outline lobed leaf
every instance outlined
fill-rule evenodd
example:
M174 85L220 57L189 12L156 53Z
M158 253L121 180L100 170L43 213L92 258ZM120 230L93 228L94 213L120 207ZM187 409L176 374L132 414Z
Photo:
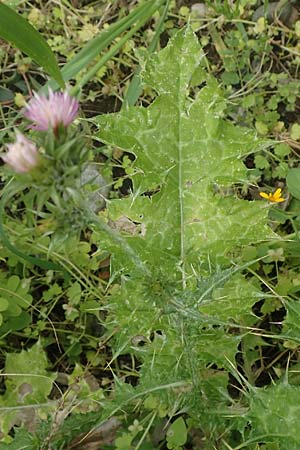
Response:
M260 442L279 444L281 450L295 450L299 448L300 444L300 438L298 429L300 409L300 388L286 384L279 384L265 389L255 389L251 396L250 409L247 415L252 426L252 430L250 437Z
M299 168L293 168L288 171L288 172L286 180L289 191L295 198L300 199L300 190L299 186L300 176L300 172Z
M228 433L228 418L235 409L227 391L228 372L233 372L241 338L239 327L251 326L256 320L251 308L263 295L239 273L239 269L232 264L241 248L275 236L267 225L268 206L265 202L241 200L232 187L233 183L244 183L247 175L243 157L260 149L264 144L251 130L236 126L224 119L226 103L222 92L213 78L207 76L206 83L192 98L189 91L190 83L203 55L197 37L187 28L179 31L162 51L151 56L142 69L141 75L145 84L157 92L157 97L149 107L131 107L118 113L95 117L99 130L98 137L104 142L134 154L132 192L125 198L110 201L103 218L107 218L110 232L100 231L98 235L102 247L111 252L113 275L121 274L119 289L115 288L111 295L106 326L112 330L119 328L112 343L115 359L120 353L133 352L142 361L139 386L145 390L166 384L187 383L191 390L172 391L166 390L161 394L173 413L176 408L188 409L209 434Z
M134 186L132 195L125 200L112 202L109 211L110 218L115 221L124 217L141 225L134 235L123 233L125 238L140 256L147 266L167 266L169 271L183 278L190 272L190 265L200 261L206 264L208 256L213 264L229 262L231 251L239 246L273 236L266 224L266 205L261 202L250 202L222 192L222 187L246 179L246 169L242 161L243 156L258 149L261 143L252 132L222 119L225 103L221 92L214 80L208 79L207 84L192 102L187 96L189 82L202 56L197 38L187 29L179 32L166 48L149 60L144 69L143 76L146 83L156 89L160 96L147 108L134 108L114 114L97 117L96 121L100 129L99 138L105 142L119 147L134 154L136 158L133 182ZM114 262L118 258L123 249L114 252ZM124 267L127 258L125 254L119 266Z
M286 303L287 314L283 322L282 335L287 338L294 340L298 342L300 341L300 305L298 301L291 300Z

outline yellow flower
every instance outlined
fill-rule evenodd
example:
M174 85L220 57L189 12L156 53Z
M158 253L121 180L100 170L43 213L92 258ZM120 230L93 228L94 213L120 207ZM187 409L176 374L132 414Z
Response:
M260 192L259 194L261 197L266 199L270 201L271 202L279 203L285 201L285 199L281 197L281 188L279 188L273 193L275 194L270 193L268 194L264 192Z

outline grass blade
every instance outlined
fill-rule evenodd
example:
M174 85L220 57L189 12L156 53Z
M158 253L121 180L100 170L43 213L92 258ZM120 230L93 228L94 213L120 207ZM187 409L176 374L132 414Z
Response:
M92 79L99 69L105 65L107 61L115 55L125 44L144 24L148 19L148 15L140 21L124 36L112 47L109 50L87 73L76 85L71 91L71 95L76 95L81 88L91 79ZM149 15L152 15L156 8L151 8L149 11Z
M115 24L111 26L108 30L103 31L80 50L71 61L66 64L61 71L63 78L66 82L75 77L81 70L87 66L104 50L114 41L114 39L136 23L139 22L141 27L164 2L164 0L150 0L139 6L126 17L120 20ZM48 87L57 88L57 83L51 81L42 88L41 92L46 91ZM86 82L90 79L85 78Z
M25 19L8 6L3 3L0 3L0 37L10 42L31 58L46 71L49 75L55 79L58 84L63 88L64 86L64 82L54 54L48 44L40 33Z
M126 93L123 101L122 108L132 106L135 104L142 92L142 87L139 75L141 68L140 70L140 66L136 71L133 77ZM161 32L162 32L164 22L168 11L169 5L169 0L167 0L159 21L153 38L150 44L148 49L148 53L152 53L156 50Z

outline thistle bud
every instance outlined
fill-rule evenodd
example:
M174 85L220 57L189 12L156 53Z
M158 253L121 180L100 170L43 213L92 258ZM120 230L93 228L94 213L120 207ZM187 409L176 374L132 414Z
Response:
M8 150L5 154L1 156L4 162L8 164L15 172L20 173L25 173L31 171L35 167L36 167L39 161L39 154L36 145L19 132L16 132L16 142L11 144L7 144L7 148Z

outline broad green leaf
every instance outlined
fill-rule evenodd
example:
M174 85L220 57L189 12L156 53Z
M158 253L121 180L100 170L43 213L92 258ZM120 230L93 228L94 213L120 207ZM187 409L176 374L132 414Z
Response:
M300 302L291 300L286 303L287 313L283 323L282 335L287 338L291 339L295 339L296 341L300 342Z
M199 329L199 323L188 319L184 321L174 317L165 333L159 332L154 333L154 340L150 345L146 343L136 352L137 356L143 363L140 373L140 385L145 389L150 386L160 386L167 383L171 384L179 381L188 383L185 388L170 392L166 391L160 393L159 398L172 411L176 403L178 408L187 409L192 417L196 419L202 429L216 432L218 426L222 431L226 430L226 415L232 414L228 407L228 372L223 370L224 366L228 370L234 362L240 340L239 336L224 332L223 328L214 328L210 327ZM210 367L214 362L214 368Z
M40 443L38 438L34 435L30 433L24 428L16 428L15 433L15 435L13 441L9 444L0 442L0 450L39 450L40 448Z
M0 37L12 43L28 56L29 56L49 74L62 87L64 87L64 82L55 57L51 49L40 33L25 19L4 3L0 3Z
M0 311L2 311L2 312L8 309L9 305L9 304L6 298L2 297L0 297Z
M288 144L282 143L278 145L277 145L274 150L275 153L278 157L283 158L291 153L291 149Z
M33 405L47 402L47 398L52 388L53 381L56 377L56 375L47 371L48 362L40 341L39 341L27 351L23 350L19 353L7 353L4 373L6 376L5 380L6 389L5 393L0 397L0 407L8 407L6 415L0 415L0 424L2 432L7 433L14 424L14 420L22 420L19 413L24 405ZM9 407L14 407L10 411Z
M200 261L205 265L208 255L212 263L223 263L230 258L230 252L238 246L266 238L272 235L266 224L266 205L261 202L249 202L224 193L222 186L246 179L246 169L242 161L244 155L259 148L260 142L251 131L222 120L224 105L222 94L214 80L208 78L206 87L202 89L194 101L187 99L187 92L190 79L201 58L202 54L196 38L188 28L178 33L164 50L150 58L143 71L144 82L156 90L159 95L149 108L131 108L127 111L98 117L96 121L100 129L99 137L105 142L134 153L136 157L133 194L125 200L110 202L109 215L116 229L122 230L118 221L125 217L135 223L140 223L135 230L123 230L124 238L135 250L147 266L167 266L171 276L184 276L190 269L190 264ZM128 266L129 259L125 254L120 266ZM122 253L120 246L114 254L114 261ZM140 195L146 192L153 195Z
M1 86L0 89L0 100L1 102L12 101L14 98L14 93L10 90L6 88Z
M21 330L25 328L32 322L32 318L30 314L26 311L22 311L18 316L4 317L5 321L1 324L0 331L0 336L4 336L8 334L13 331Z
M70 286L67 290L67 296L71 305L77 305L80 301L82 294L82 292L80 284L77 282L76 282Z
M100 234L101 244L112 252L113 268L129 275L111 301L109 322L116 320L121 331L116 338L117 353L127 350L135 336L143 335L148 339L153 331L160 330L168 336L182 321L183 313L195 321L198 335L203 337L195 348L196 356L205 355L205 363L213 362L220 367L234 361L239 339L235 337L224 338L224 330L215 330L207 335L201 331L207 317L221 324L232 321L254 320L250 307L260 298L257 290L241 277L237 276L226 284L218 285L214 276L207 278L212 288L199 304L197 296L207 283L200 278L196 281L192 274L197 272L206 274L210 266L227 265L238 248L273 236L267 225L268 206L262 202L239 200L227 187L246 178L246 169L242 161L243 156L260 148L261 143L251 131L223 120L225 101L214 79L208 78L207 84L193 101L188 96L189 82L203 55L195 35L188 28L177 33L164 50L150 57L142 72L144 82L157 91L159 97L147 108L130 108L125 111L95 118L100 129L99 136L103 141L131 152L136 156L132 195L127 198L110 202L108 210L109 223L114 232ZM178 314L182 318L177 323L170 319L168 314ZM215 339L224 345L223 351L216 351ZM171 341L169 352L174 352L175 340ZM119 238L111 240L113 233ZM196 310L187 310L196 305Z
M174 421L169 428L167 432L167 448L170 449L174 449L185 444L187 439L187 430L186 425L182 417L180 417Z
M3 3L11 8L13 8L13 9L20 5L20 4L25 3L26 0L4 0Z
M264 135L266 135L268 132L268 127L264 122L260 121L256 121L255 124L255 126L259 134Z
M123 433L122 435L115 440L116 450L127 450L131 448L131 443L133 439L133 436L129 433Z
M213 316L221 321L232 321L239 324L250 325L255 321L255 316L252 311L252 305L262 299L264 294L259 291L248 281L244 279L238 274L234 276L223 286L213 289L212 295L202 301L199 306L199 310L204 314Z
M231 186L235 183L245 183L248 175L242 157L263 149L263 142L249 129L236 126L224 119L226 103L222 92L213 78L207 76L206 84L194 98L190 96L189 85L203 55L197 39L190 28L178 31L166 47L143 63L141 75L144 84L157 92L157 97L149 107L131 107L118 113L98 117L94 119L99 128L98 136L103 142L135 155L132 192L128 197L111 201L101 220L107 220L108 227L96 232L103 249L110 251L112 256L112 272L114 276L120 275L120 287L115 286L111 294L106 327L112 330L119 328L112 341L114 358L123 353L133 352L141 362L139 386L145 390L166 384L185 383L192 385L191 394L165 391L161 394L166 405L189 409L208 433L214 423L219 424L216 433L227 433L229 428L226 417L230 415L227 390L228 372L233 370L241 339L240 326L249 326L255 322L252 306L262 298L260 292L241 275L237 266L232 265L242 248L275 236L267 225L268 204L260 201L248 201L240 199ZM196 391L198 396L195 408L191 406ZM214 392L214 403L205 393ZM222 378L222 390L215 387ZM218 381L210 385L210 377Z
M295 198L300 199L300 169L298 168L291 168L288 173L286 180L288 189L289 191Z
M293 124L291 128L290 133L291 138L295 140L299 140L300 138L300 125L298 123L294 123L296 124Z
M299 421L300 409L300 388L286 384L278 384L265 389L257 389L251 394L250 409L247 415L252 427L251 438L257 438L257 442L264 443L275 443L279 444L280 450L295 450L300 448Z

